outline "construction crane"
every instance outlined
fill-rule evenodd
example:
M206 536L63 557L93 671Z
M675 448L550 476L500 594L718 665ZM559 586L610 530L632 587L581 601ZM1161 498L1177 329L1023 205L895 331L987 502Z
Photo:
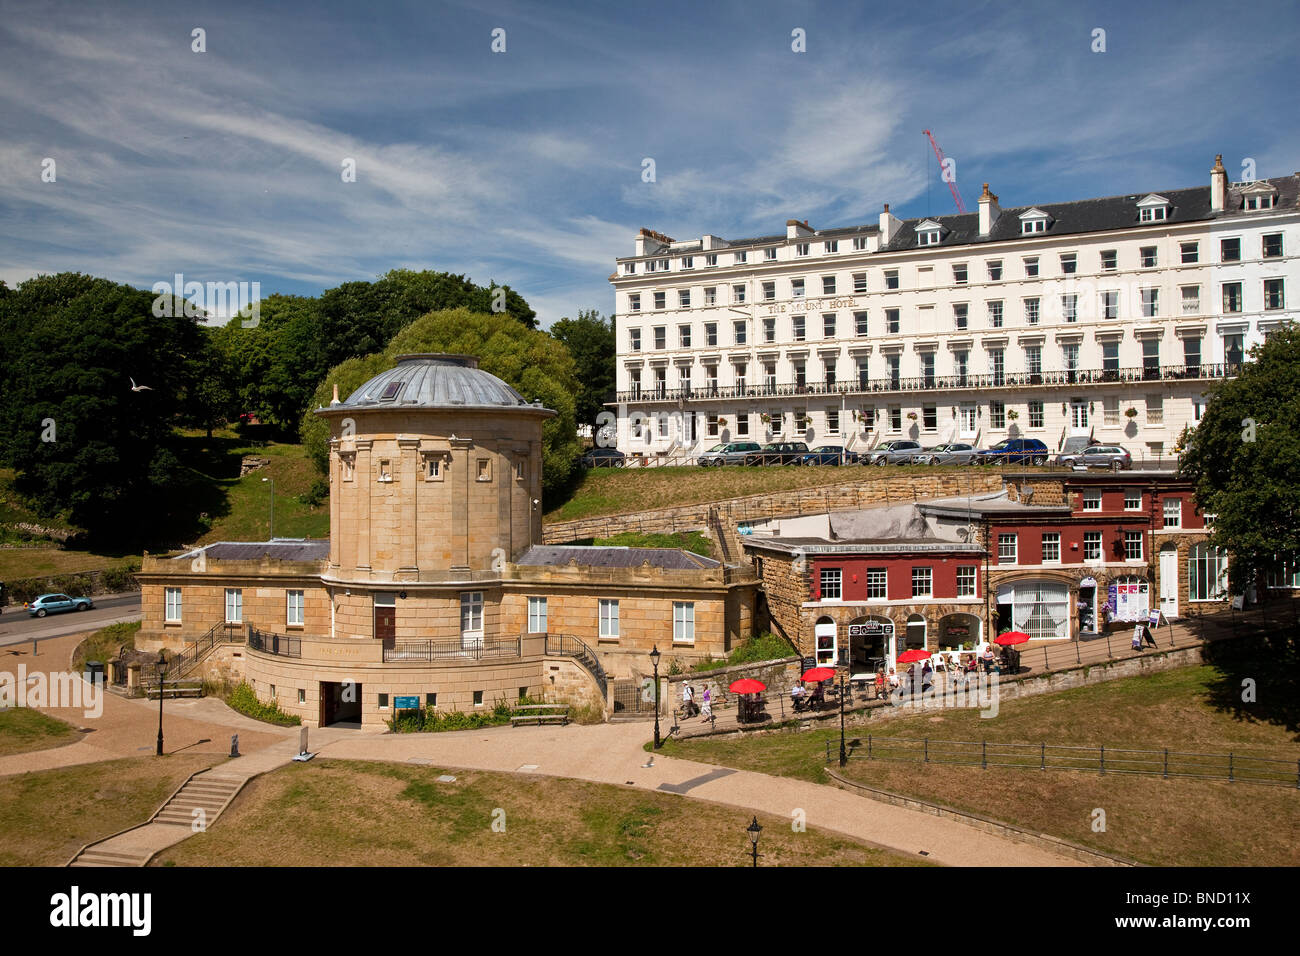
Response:
M923 133L927 136L939 163L941 179L946 171L945 166L945 157L929 129L924 129ZM967 211L955 183L955 178L946 181L959 212L965 215Z

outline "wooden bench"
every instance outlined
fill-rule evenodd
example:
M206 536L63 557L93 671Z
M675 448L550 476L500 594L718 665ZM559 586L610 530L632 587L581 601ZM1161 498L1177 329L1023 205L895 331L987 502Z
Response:
M522 724L536 724L540 725L557 721L563 725L567 725L569 718L569 706L565 704L536 704L532 705L514 705L512 709L511 720L512 727Z
M187 680L183 681L163 681L162 695L167 698L190 697L203 697L203 682L199 680ZM158 699L159 689L156 682L146 687L146 695L148 699Z

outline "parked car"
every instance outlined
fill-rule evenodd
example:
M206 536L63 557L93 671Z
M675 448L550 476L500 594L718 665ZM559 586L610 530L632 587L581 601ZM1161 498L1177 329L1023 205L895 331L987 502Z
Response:
M977 451L971 460L972 464L986 465L991 464L1026 464L1041 465L1047 462L1049 455L1047 447L1040 439L1010 438L1002 441L989 448Z
M1090 436L1076 436L1066 437L1062 446L1054 460L1054 464L1064 464L1063 459L1069 456L1074 456L1095 443Z
M697 457L697 465L704 466L741 465L747 463L746 458L747 454L761 450L758 442L742 441L717 444Z
M913 459L915 463L932 465L939 464L969 464L971 459L977 451L973 445L957 442L950 442L923 449L921 453L915 455Z
M860 457L860 464L869 465L908 464L912 462L913 457L924 450L918 441L900 439L885 442Z
M67 611L83 611L93 608L93 601L88 597L71 597L65 594L57 593L52 593L39 596L24 605L30 616L39 617L44 617L51 613L57 613Z
M584 453L581 460L583 467L622 467L625 463L625 454L612 447L595 447Z
M749 452L745 457L744 461L745 465L789 465L798 464L803 456L809 453L808 445L804 442L772 442L764 445L758 450Z
M857 462L858 458L857 454L835 445L817 446L799 460L800 465L832 465L853 464Z
M1091 445L1076 453L1058 455L1057 463L1072 467L1082 466L1087 467L1105 467L1115 472L1132 468L1131 454L1121 446L1113 445Z

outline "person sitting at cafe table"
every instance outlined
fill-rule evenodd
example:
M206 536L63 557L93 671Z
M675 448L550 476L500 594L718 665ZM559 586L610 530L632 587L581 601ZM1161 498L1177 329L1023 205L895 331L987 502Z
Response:
M797 683L790 689L790 695L792 699L792 702L797 703L803 699L806 694L806 691L802 684Z
M994 656L991 644L986 644L982 654L981 659L985 673L991 672L994 662Z

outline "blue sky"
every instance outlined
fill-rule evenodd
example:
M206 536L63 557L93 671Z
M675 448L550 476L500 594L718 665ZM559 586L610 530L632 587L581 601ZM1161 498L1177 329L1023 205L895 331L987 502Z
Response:
M904 217L955 211L921 130L929 126L957 167L958 184L970 209L987 179L1005 207L1202 184L1220 151L1234 180L1249 156L1263 177L1300 170L1300 137L1291 102L1300 5L1254 2L1240 14L1219 3L660 3L131 3L0 2L0 278L12 284L37 274L76 270L148 287L181 272L189 281L260 281L262 293L309 293L398 267L439 269L510 284L531 302L545 324L588 307L611 312L614 256L632 254L635 231L645 225L678 238L780 234L788 217L822 228L874 221L884 201ZM57 182L41 182L42 159L55 159ZM506 53L491 52L493 29L506 30ZM1090 51L1095 28L1106 30L1106 53ZM356 183L341 181L344 159L356 159ZM195 27L206 30L206 53L191 51ZM806 31L806 53L791 51L793 29ZM655 159L656 182L641 181L645 157Z

